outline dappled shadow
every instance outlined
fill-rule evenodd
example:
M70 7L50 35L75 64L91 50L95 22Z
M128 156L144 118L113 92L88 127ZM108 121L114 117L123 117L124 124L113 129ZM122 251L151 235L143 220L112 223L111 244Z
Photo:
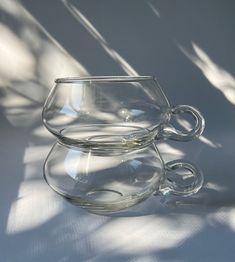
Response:
M102 47L113 60L117 62L128 75L132 75L133 76L138 75L138 74L134 68L116 51L112 48L100 33L82 13L72 4L70 0L62 0L62 2L69 11L75 18L78 22L82 24L86 29L95 39Z
M1 164L3 172L1 182L1 226L0 230L1 252L5 261L13 261L10 249L14 248L22 238L25 232L33 230L61 212L62 204L57 201L54 194L48 188L42 178L42 163L49 150L48 144L53 141L52 136L42 128L41 117L42 106L56 77L87 75L86 69L66 52L28 12L23 7L18 1L2 1L0 5L0 33L1 37L0 52L1 59L0 66L0 94L1 130L2 134L1 139ZM34 250L29 244L41 246L39 239L35 239L35 243L28 241L28 247L20 253L25 256L25 261L32 259L30 252L35 256ZM53 204L48 206L48 201ZM42 209L47 212L42 213ZM27 235L24 241L27 241Z
M28 261L142 261L199 261L203 258L208 261L232 260L235 226L233 177L234 142L234 110L232 61L226 65L219 63L219 53L229 30L220 18L218 19L209 2L199 3L178 3L173 7L165 2L134 2L128 1L124 3L109 1L104 5L98 2L91 5L86 1L81 1L68 5L68 1L23 1L30 11L26 11L18 1L2 0L0 4L2 21L0 27L1 38L0 51L2 59L0 63L0 91L2 144L3 152L1 156L2 173L1 192L1 255L6 262L21 260ZM205 185L198 195L186 198L173 197L165 199L155 196L118 216L105 217L93 215L71 205L56 195L42 180L42 168L43 162L54 138L42 127L40 114L43 103L56 77L85 75L89 72L119 74L123 71L133 74L139 72L158 75L168 96L176 103L187 103L197 106L204 114L207 120L207 127L204 138L186 145L163 141L157 144L165 161L181 158L185 158L199 165L205 174ZM179 50L178 44L186 50L192 41L195 43L193 53L187 51L189 59ZM230 17L229 9L224 11L223 4L217 3L215 9L223 16ZM179 124L187 129L190 125L180 119ZM195 70L191 60L200 70ZM134 68L126 60L134 62ZM73 21L71 14L80 22ZM73 55L82 63L76 61Z
M192 54L188 52L185 48L179 45L180 50L202 71L202 73L212 85L213 86L223 93L223 94L228 101L234 105L235 105L235 78L228 72L211 60L211 59L197 44L193 43L192 42L193 49L195 53L196 54Z

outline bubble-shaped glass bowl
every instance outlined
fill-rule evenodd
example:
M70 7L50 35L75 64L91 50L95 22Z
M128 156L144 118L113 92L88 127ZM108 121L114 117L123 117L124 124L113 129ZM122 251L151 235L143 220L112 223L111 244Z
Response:
M170 162L164 164L158 151L155 145L153 144L146 147L129 151L93 150L65 146L57 142L51 150L45 162L44 169L44 177L48 184L58 193L74 204L87 209L91 212L99 214L106 214L118 211L134 205L144 200L153 194L172 194L186 196L196 193L201 187L203 180L201 172L191 163L179 160ZM177 178L177 169L185 169L187 173L181 173L183 179Z
M150 76L144 76L132 77L126 76L112 77L107 77L62 78L56 80L56 84L52 89L45 103L42 114L43 122L47 129L59 139L63 143L74 146L96 148L103 147L121 149L126 149L137 148L149 145L156 139L165 138L181 141L188 141L200 135L204 128L204 119L198 110L190 106L182 105L171 107L155 78ZM195 123L193 128L188 131L180 131L175 129L170 123L171 116L180 114L187 113L193 116Z

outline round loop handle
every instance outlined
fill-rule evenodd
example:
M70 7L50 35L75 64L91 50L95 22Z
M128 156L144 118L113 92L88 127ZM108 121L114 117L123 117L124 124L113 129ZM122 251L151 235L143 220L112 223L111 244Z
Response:
M191 106L185 105L177 105L179 106L172 107L171 110L171 114L174 115L178 115L184 113L186 113L191 114L195 121L194 127L191 130L187 131L181 131L176 129L170 124L169 123L163 126L162 130L160 132L159 136L156 137L159 138L168 138L172 140L181 141L189 141L201 135L205 127L205 121L201 113L195 108Z
M160 190L161 194L165 195L170 194L182 196L188 196L194 194L199 191L203 184L204 179L203 176L202 172L193 164L192 163L180 160L175 160L165 164L165 180L161 186L159 190ZM186 181L188 180L189 182Z

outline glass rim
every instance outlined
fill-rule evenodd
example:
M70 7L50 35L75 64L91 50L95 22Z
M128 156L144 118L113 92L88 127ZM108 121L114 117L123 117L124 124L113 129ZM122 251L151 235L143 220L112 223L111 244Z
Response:
M69 77L59 78L55 79L55 83L68 83L85 82L135 82L147 80L153 80L155 79L154 76L87 76L83 77Z

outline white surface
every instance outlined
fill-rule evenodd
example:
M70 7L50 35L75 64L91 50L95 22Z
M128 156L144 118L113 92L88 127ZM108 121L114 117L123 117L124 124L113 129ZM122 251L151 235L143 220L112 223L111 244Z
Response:
M235 184L234 167L235 145L235 100L234 5L231 0L226 2L218 1L179 1L175 3L164 1L91 1L70 1L76 9L71 13L66 1L23 1L1 0L0 5L1 13L0 36L0 109L1 119L0 130L1 134L0 231L0 261L8 262L23 261L54 261L62 262L71 261L133 261L137 262L170 261L234 261L235 225ZM73 206L58 196L47 186L42 177L42 166L48 152L55 139L42 127L40 115L43 103L56 77L80 75L135 74L135 72L145 75L151 74L157 75L168 98L175 104L188 104L198 107L205 115L207 127L203 137L198 141L187 143L158 143L159 148L165 160L180 158L191 160L203 170L205 178L205 185L198 195L188 198L174 198L162 199L155 197L121 214L109 217L93 215ZM71 14L78 14L75 20ZM180 124L187 126L181 119Z

